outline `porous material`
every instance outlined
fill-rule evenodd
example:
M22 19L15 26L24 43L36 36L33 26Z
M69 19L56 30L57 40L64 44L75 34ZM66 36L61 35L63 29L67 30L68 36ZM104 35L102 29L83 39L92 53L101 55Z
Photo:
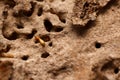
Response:
M120 22L120 0L0 0L0 80L120 80Z

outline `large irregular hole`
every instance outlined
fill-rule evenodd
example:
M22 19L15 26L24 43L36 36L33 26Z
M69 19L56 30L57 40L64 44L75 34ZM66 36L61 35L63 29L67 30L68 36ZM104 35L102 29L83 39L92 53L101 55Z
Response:
M37 32L37 30L35 29L33 29L30 35L29 33L26 38L29 39L33 38L33 37Z
M44 19L44 24L47 31L50 32L52 30L53 26L51 22L47 19L45 21Z
M36 3L32 2L30 2L31 6L32 6L30 10L27 11L27 10L20 9L17 14L17 12L12 13L14 14L12 15L15 17L29 17L33 15L31 14L33 14Z
M20 35L16 32L14 32L6 39L12 40L16 40L19 36Z
M4 37L9 40L17 40L15 39L19 38L19 34L17 32L13 32L10 34L5 33L7 34L3 34Z
M49 32L61 32L63 29L63 27L59 26L53 26L51 22L47 19L43 21L45 22L44 23L45 29Z
M43 52L45 53L42 53L41 57L43 58L47 58L50 54L47 52Z
M9 40L17 40L15 39L19 38L19 34L15 31L11 28L13 27L9 27L7 23L3 23L2 31L2 35L5 36L3 37Z
M13 8L16 4L17 3L13 0L4 0L5 4L5 5L9 5L9 7Z

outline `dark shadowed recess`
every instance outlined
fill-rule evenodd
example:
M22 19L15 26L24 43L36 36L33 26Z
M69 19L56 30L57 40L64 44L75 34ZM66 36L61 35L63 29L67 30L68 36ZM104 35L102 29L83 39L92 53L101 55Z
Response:
M72 25L72 29L77 35L78 36L84 37L88 34L86 34L88 30L96 25L95 22L96 21L92 21L90 20L85 26L77 25Z
M103 14L107 11L113 6L118 6L119 5L118 1L120 0L110 0L107 4L107 5L102 8L99 12L98 14Z
M46 58L51 55L47 52L45 52L41 54L41 58Z
M27 55L25 55L21 57L21 59L26 61L27 59L28 61L29 56Z
M34 28L31 33L26 35L26 39L29 39L33 38L33 37L37 32L36 28L35 30Z
M51 22L49 21L51 20L45 19L44 22L45 29L49 32L59 32L63 31L63 27L59 26L53 26Z
M16 4L17 3L13 0L3 0L5 5L9 5L10 8L13 8Z
M37 15L40 16L41 16L43 12L43 8L41 6L38 10Z
M16 17L28 17L32 16L33 13L35 8L36 3L32 2L30 2L31 6L31 9L27 11L27 10L20 9L18 12L17 14L17 12L13 12L13 16Z

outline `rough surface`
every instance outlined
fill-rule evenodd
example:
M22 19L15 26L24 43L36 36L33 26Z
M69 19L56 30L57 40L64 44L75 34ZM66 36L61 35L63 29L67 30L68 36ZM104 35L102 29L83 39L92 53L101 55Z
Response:
M0 80L120 80L120 71L119 73L120 65L120 0L0 0Z

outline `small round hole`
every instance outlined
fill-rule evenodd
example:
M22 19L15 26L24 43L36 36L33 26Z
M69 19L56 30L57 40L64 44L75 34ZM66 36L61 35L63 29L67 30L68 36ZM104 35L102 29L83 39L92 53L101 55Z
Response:
M22 60L28 60L29 56L28 55L24 55L23 57L22 55Z
M53 44L51 41L49 44L50 48Z
M95 44L96 49L97 48L101 48L101 43L97 42Z
M115 68L114 71L115 75L116 74L119 72L119 68Z
M48 52L44 52L41 56L43 58L47 58L50 54Z

